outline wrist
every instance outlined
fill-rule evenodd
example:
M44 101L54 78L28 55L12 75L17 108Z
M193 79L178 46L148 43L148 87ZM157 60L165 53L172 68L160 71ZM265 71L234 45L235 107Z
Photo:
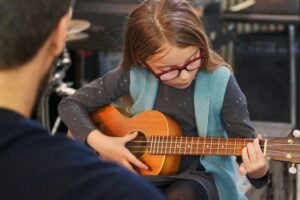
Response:
M86 139L86 144L92 149L98 153L99 153L99 149L98 151L100 145L99 141L103 141L102 140L105 135L102 134L99 130L95 129L96 130L91 131L88 135Z

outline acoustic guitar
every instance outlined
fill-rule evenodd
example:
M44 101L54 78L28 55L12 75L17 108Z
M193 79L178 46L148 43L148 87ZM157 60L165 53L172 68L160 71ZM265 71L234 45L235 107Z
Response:
M126 145L129 150L144 163L149 166L150 170L137 169L140 174L145 175L171 175L177 173L181 155L219 155L224 156L229 155L240 156L243 148L255 139L233 138L191 137L186 137L182 136L182 131L178 124L169 117L158 111L152 110L145 111L132 117L128 117L124 115L116 108L112 104L99 109L91 115L91 119L100 130L106 135L119 137L137 131L138 135L135 139ZM300 138L273 138L260 140L261 147L265 155L275 160L296 163L300 163Z

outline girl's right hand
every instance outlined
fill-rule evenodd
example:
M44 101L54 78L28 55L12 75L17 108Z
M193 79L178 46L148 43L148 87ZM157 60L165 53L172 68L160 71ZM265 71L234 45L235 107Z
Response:
M148 170L148 167L138 159L127 149L125 145L130 141L134 139L137 135L137 132L131 133L126 135L122 137L113 137L107 136L102 133L98 130L94 130L88 135L87 139L87 143L96 151L100 154L102 159L109 161L114 162L126 168L135 173L136 173L133 166L144 169L144 170Z

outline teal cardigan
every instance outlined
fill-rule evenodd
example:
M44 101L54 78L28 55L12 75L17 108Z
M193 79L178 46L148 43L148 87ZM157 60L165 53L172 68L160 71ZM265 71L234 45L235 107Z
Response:
M220 114L227 85L231 72L225 66L221 66L211 72L205 72L201 71L197 72L194 95L194 99L195 115L198 133L199 137L227 137L227 134L222 125ZM200 160L201 163L205 168L207 172L211 172L214 176L215 181L218 191L220 200L240 200L247 199L243 193L239 191L236 182L237 180L234 157L230 156L203 156ZM157 94L159 81L147 70L142 67L131 67L130 74L130 93L133 100L132 110L131 111L133 115L148 109L153 109Z

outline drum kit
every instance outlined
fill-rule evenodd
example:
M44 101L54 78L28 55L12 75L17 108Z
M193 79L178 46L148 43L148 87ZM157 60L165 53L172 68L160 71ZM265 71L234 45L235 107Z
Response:
M65 46L64 50L57 60L47 87L41 99L37 108L37 119L41 122L43 126L47 129L54 135L57 131L61 121L60 117L58 115L52 127L50 114L50 97L53 93L62 98L73 94L76 90L70 86L74 84L70 82L65 82L64 79L66 75L67 70L71 67L72 64L70 54ZM88 34L83 32L91 26L90 22L86 20L77 19L73 19L69 21L68 33L66 41L67 44L76 41L82 40L88 38L89 36Z

